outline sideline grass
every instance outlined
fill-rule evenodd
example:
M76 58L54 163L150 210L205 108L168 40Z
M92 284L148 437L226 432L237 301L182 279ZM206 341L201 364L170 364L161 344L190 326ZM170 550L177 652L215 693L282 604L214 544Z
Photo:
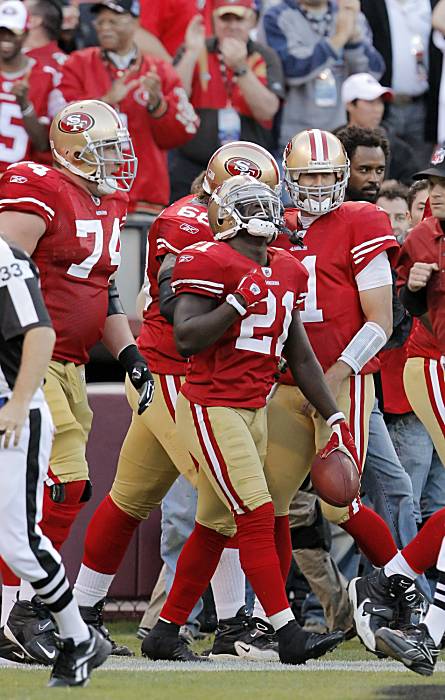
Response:
M260 700L374 700L386 700L400 698L404 700L443 700L445 696L445 673L441 672L428 679L403 671L403 667L392 664L392 671L373 671L374 656L365 653L356 640L343 645L333 653L324 658L331 662L355 661L364 670L369 666L370 671L360 672L353 670L313 670L309 672L297 670L255 671L252 663L249 671L217 671L213 672L185 671L145 671L145 662L139 663L132 661L132 671L98 670L93 676L90 686L85 689L46 689L49 670L26 668L0 668L0 700L42 700L67 698L73 700L73 694L83 700L226 700L251 700L256 697ZM139 642L134 638L135 623L120 623L111 626L113 635L119 642L126 643L139 653Z

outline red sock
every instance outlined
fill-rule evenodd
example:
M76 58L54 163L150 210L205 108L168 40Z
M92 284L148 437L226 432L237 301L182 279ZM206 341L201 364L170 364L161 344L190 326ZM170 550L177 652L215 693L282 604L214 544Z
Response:
M284 585L280 564L275 544L275 519L273 503L269 502L252 511L239 515L235 515L239 544L241 565L268 617L284 610L289 607Z
M113 574L117 572L135 531L141 521L127 514L114 503L111 497L107 495L100 504L93 515L87 529L84 546L83 564L95 571L106 574Z
M4 560L0 556L0 571L2 579L3 585L8 586L20 586L21 579L15 575L7 565Z
M185 624L194 606L209 584L214 573L228 538L196 522L194 529L184 546L178 559L174 581L166 602L161 610L160 618L181 625Z
M275 544L280 564L281 571L284 584L286 585L292 559L292 546L289 522L289 515L283 516L275 517Z
M398 550L388 526L380 516L368 507L360 503L360 509L350 517L348 521L339 525L352 536L363 553L375 567L382 567L396 554Z
M445 508L443 508L429 518L417 535L401 552L409 565L416 572L421 573L436 564L439 553L445 534Z
M43 516L40 525L42 531L51 541L58 552L68 538L72 525L81 509L84 507L86 502L80 500L85 492L86 480L82 480L64 484L64 501L61 503L54 502L51 497L51 487L45 485L44 489L43 508Z

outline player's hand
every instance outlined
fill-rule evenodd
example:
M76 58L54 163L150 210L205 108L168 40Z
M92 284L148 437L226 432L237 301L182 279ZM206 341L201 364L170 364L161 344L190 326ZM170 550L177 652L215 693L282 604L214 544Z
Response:
M135 78L127 82L125 82L128 76L128 74L114 80L110 89L101 99L105 102L111 105L114 105L122 101L127 96L129 92L136 88L140 83L140 78Z
M361 472L361 466L355 444L348 425L345 420L342 420L332 425L332 432L328 442L319 455L322 459L326 459L330 454L336 450L340 451L347 455L355 464L360 475Z
M234 293L238 298L246 309L250 306L259 302L267 296L268 290L265 277L261 270L253 269L241 279Z
M233 70L239 68L240 68L246 64L248 54L246 43L236 38L229 37L222 40L219 47L225 64L228 67Z
M129 374L129 378L132 384L139 394L138 411L138 415L141 415L148 407L152 403L154 395L154 382L153 377L146 363L138 361Z
M0 410L0 447L6 448L18 445L22 429L28 416L29 406L15 400L12 397Z
M426 286L433 272L439 271L439 267L437 263L431 263L415 262L410 270L407 284L408 290L412 292L417 292Z
M184 40L186 50L195 55L198 56L205 47L205 28L202 15L198 14L192 18L187 27Z

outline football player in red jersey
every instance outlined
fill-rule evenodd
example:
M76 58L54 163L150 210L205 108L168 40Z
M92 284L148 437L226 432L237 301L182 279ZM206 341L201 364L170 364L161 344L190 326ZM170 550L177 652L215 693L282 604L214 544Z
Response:
M288 145L284 154L285 182L295 207L286 211L286 225L294 233L290 239L282 236L276 241L303 263L309 274L308 293L300 314L313 349L323 368L327 382L350 424L362 467L366 454L369 418L374 402L374 387L372 373L379 367L375 355L383 347L392 331L392 283L390 260L398 247L386 214L369 202L343 202L349 171L349 163L342 143L330 133L314 129L297 134ZM290 497L307 475L314 455L326 439L325 427L303 395L295 391L290 377L284 377L268 406L269 441L265 472L278 515L287 518ZM381 567L398 551L390 531L383 519L356 499L349 508L342 509L322 504L324 514L350 534L373 564Z
M196 468L184 443L178 435L175 423L175 409L178 393L186 372L186 361L177 351L173 336L172 294L170 284L174 261L184 248L192 243L213 241L213 234L208 225L207 208L209 193L228 178L241 173L248 173L274 188L279 186L279 168L273 157L264 148L248 142L235 142L219 148L209 161L204 180L204 190L198 195L192 194L167 207L155 221L148 233L146 301L142 327L138 342L139 349L152 369L157 389L151 409L140 416L137 411L137 394L127 382L127 396L133 411L132 421L120 453L116 475L110 492L100 504L91 520L86 535L83 561L75 586L75 595L82 611L90 621L103 607L104 599L123 558L135 530L160 502L181 472L195 486L197 475ZM244 603L244 581L240 601L235 595L231 600L233 616ZM264 652L264 639L257 643Z
M133 385L138 391L138 410L143 411L151 401L153 389L152 380L146 362L138 352L112 278L120 262L120 230L125 221L129 190L134 179L137 163L128 132L113 108L99 101L86 100L66 106L54 119L49 132L55 167L27 162L19 163L9 168L0 181L0 229L10 231L10 238L32 256L40 270L42 291L56 334L56 343L45 384L45 393L56 428L56 435L51 455L48 484L45 491L42 529L57 548L61 547L77 514L89 498L91 493L85 450L92 417L86 394L84 367L90 349L100 338L126 370ZM34 621L32 604L19 601L9 616L8 628L23 627L23 634L29 634ZM44 652L51 659L52 650L46 648ZM26 626L23 622L24 615L30 623Z
M0 172L4 171L9 165L30 158L31 149L49 152L48 134L49 120L49 103L53 88L52 76L44 71L43 67L33 57L29 57L22 49L26 37L28 17L24 4L18 0L8 0L0 5Z
M198 485L198 504L195 528L179 557L174 583L157 623L142 643L142 653L152 659L175 659L184 645L178 637L179 628L212 576L226 543L236 529L242 566L277 634L280 661L297 664L322 655L340 643L343 637L341 631L323 635L307 633L299 627L288 604L284 584L291 560L277 541L280 535L263 468L267 445L266 400L273 385L277 359L284 355L299 386L330 427L327 452L341 445L359 465L351 433L324 380L323 373L309 344L297 309L306 292L308 275L303 266L285 251L269 246L276 237L280 208L279 198L271 189L249 176L238 176L227 181L213 193L208 207L209 219L216 241L195 244L183 250L174 268L172 286L179 297L175 310L174 323L175 338L179 352L189 359L186 378L178 398L176 412L179 434L199 462ZM200 660L195 656L189 651L189 660Z

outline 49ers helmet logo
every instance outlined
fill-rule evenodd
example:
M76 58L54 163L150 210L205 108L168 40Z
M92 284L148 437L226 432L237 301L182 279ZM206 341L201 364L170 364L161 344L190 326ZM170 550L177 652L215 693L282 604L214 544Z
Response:
M59 127L63 132L70 133L80 133L88 130L95 124L93 117L86 113L80 112L76 112L70 114L59 121Z
M234 157L225 162L225 167L226 171L232 176L243 175L249 175L257 179L261 178L262 172L258 165L250 159Z

